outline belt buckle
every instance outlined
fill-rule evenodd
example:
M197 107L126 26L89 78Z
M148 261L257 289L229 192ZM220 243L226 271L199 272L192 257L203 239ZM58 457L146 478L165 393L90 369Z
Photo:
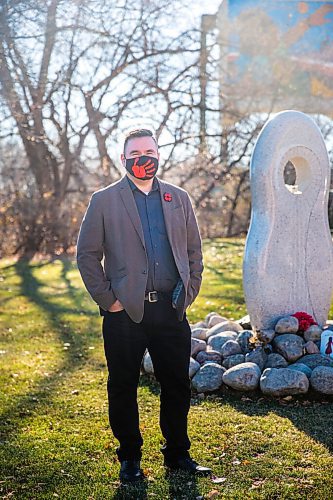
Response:
M150 291L152 292L148 292L148 301L151 302L157 302L158 300L158 296L157 291Z

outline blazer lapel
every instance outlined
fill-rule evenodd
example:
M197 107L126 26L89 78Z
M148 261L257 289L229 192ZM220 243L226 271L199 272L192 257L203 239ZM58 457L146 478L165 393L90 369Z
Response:
M140 238L143 246L145 249L145 244L143 231L141 222L133 194L130 186L125 175L119 184L119 188L121 197L132 223Z

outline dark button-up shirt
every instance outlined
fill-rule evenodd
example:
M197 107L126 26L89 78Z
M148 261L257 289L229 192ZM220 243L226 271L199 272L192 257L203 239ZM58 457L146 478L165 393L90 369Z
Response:
M148 261L148 272L147 291L157 290L158 291L171 291L177 283L179 276L166 230L159 187L156 177L153 181L152 190L147 194L144 193L127 177L129 183L132 190L142 225Z

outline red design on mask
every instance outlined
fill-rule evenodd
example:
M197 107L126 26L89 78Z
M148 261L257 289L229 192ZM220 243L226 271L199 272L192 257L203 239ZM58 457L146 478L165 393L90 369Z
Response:
M138 165L139 158L135 158L134 164L133 164L132 168L133 174L134 172L135 177L140 178L149 177L153 177L155 172L154 163L152 160L149 160L142 165Z
M164 200L168 202L171 202L172 200L172 195L169 193L164 193Z

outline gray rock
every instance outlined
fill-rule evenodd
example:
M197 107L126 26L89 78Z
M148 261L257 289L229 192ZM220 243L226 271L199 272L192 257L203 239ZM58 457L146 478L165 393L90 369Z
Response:
M226 368L227 369L245 362L245 355L243 354L234 354L236 355L231 355L223 359L222 366Z
M320 350L316 344L315 345L314 341L308 340L304 345L304 347L307 353L310 354L316 354L320 352Z
M212 361L207 360L207 362L206 360L202 366L201 364L201 367L204 366L208 364L213 364L215 365L216 363ZM220 365L223 372L223 374L226 370L226 368Z
M243 331L243 327L238 323L234 321L227 320L220 326L223 326L224 330L221 331L233 331L237 333L241 331Z
M191 356L194 357L195 357L198 352L206 350L207 345L205 341L195 338L192 337L191 340Z
M288 316L281 318L277 323L274 330L278 333L295 333L297 332L299 328L299 324L298 319L293 316Z
M251 324L250 317L249 315L245 315L245 316L235 322L242 326L243 329L247 330L251 330L252 328Z
M223 357L227 357L236 354L240 354L242 351L240 346L236 340L229 340L221 346L221 353Z
M311 325L304 333L304 338L306 342L311 341L317 341L321 339L321 337L322 329L317 325Z
M261 371L264 369L265 364L267 360L267 355L262 347L258 347L253 350L245 355L245 362L247 362L256 363L259 367Z
M311 377L312 371L308 366L302 363L296 362L298 363L290 364L288 367L288 369L301 371L302 372L309 378Z
M250 347L250 339L254 337L254 332L250 330L245 330L238 333L237 341L239 344L241 348L243 353L245 354L251 350Z
M207 361L214 362L220 364L221 364L222 358L221 353L217 351L213 350L209 350L205 351L200 351L197 355L195 360L201 364L205 363Z
M243 363L232 367L225 372L223 376L223 382L234 389L244 391L248 391L256 389L259 383L261 373L260 369L257 364L249 362L247 363Z
M211 317L216 316L221 316L215 311L211 311L213 312L208 313L205 318L204 321L206 324L207 327L208 325L208 323Z
M326 366L317 366L313 371L310 380L311 385L313 389L321 393L331 395L333 394L333 368Z
M206 333L208 330L207 328L197 327L199 328L194 328L191 333L192 337L197 339L204 340L205 342L206 338Z
M260 330L262 331L258 332L258 339L266 343L272 342L275 336L275 330L271 329L266 329L268 330Z
M189 376L191 379L200 368L200 365L196 360L191 357L190 359L189 370Z
M148 351L147 351L144 356L143 361L143 365L144 371L148 374L154 374L154 369L151 357Z
M240 325L235 322L231 321L224 321L220 323L219 323L208 330L207 334L207 338L208 338L219 333L232 331L237 333L243 330L243 329Z
M263 393L272 396L284 396L296 394L302 394L307 392L309 388L309 381L307 377L303 372L296 370L291 370L288 368L266 368L264 371L260 379L260 387Z
M328 356L324 356L320 354L309 354L302 357L297 362L302 363L308 366L312 369L313 369L319 366L328 366L333 367L333 359Z
M208 329L208 330L206 333L206 340L207 340L212 336L216 335L224 331L224 326L222 326L224 322L220 323L219 323L212 327Z
M293 334L283 334L275 337L273 341L273 345L277 352L290 362L296 361L298 359L303 355L303 340L300 336Z
M226 321L226 318L219 315L219 314L215 314L211 316L207 320L206 319L208 328L211 328L216 325Z
M272 353L268 355L267 360L265 364L265 368L283 368L288 366L288 363L285 358L281 355L277 353Z
M198 321L200 322L196 322L196 323L191 325L191 329L192 331L197 328L207 328L207 323L204 321Z
M200 393L205 392L209 392L217 390L221 386L224 370L219 364L210 362L206 362L194 376L192 380L192 384L195 390Z
M236 340L237 338L237 333L233 332L222 332L224 333L219 333L208 338L207 344L214 350L221 352L221 349L224 344L229 340Z

